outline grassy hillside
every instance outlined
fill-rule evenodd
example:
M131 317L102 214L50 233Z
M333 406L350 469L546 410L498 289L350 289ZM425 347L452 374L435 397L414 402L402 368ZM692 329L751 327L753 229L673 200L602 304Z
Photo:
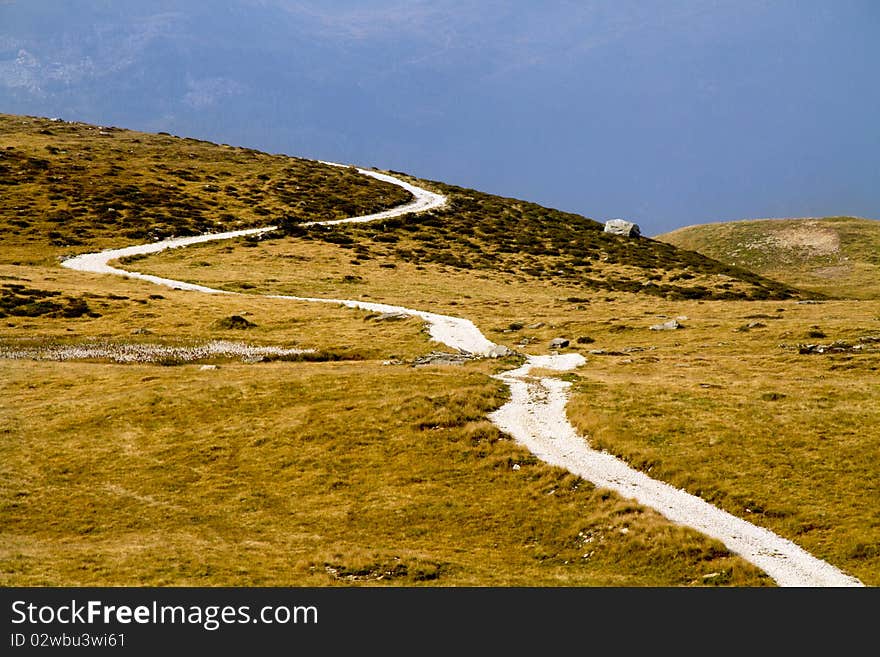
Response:
M370 179L350 169L323 165L317 162L162 134L145 134L117 128L0 114L0 247L5 258L34 246L51 255L82 251L84 245L127 244L179 236L259 226L280 220L331 219L377 211L409 200L410 194L397 186Z
M670 299L784 299L800 295L797 290L739 268L647 238L625 238L604 233L603 224L583 216L544 207L520 200L500 197L433 181L427 184L450 198L446 207L373 225L299 228L293 221L282 224L286 235L334 243L351 250L354 264L376 257L415 265L438 264L457 270L502 272L515 281L545 280L590 291L629 292Z
M698 225L682 228L655 238L681 248L701 253L728 264L742 267L799 288L838 298L880 299L880 221L849 217L827 217L822 218L757 220Z
M416 182L451 195L448 208L383 224L304 230L301 221L368 212L406 200L395 189L349 171L302 160L173 137L6 116L3 139L18 160L2 160L0 268L0 581L4 584L354 585L767 585L768 578L715 541L668 522L655 513L540 462L484 419L507 394L491 374L514 365L518 357L452 366L417 366L416 358L438 348L417 320L384 321L373 313L259 297L261 292L381 301L468 317L491 339L522 353L547 353L549 339L566 336L589 363L574 374L570 416L590 441L743 517L771 528L868 583L880 584L880 518L876 501L880 381L874 335L880 334L880 308L874 300L807 303L795 289L654 240L608 236L589 218L427 181ZM58 256L141 241L128 229L177 233L272 223L283 226L276 235L177 249L137 260L137 270L224 288L241 295L203 295L60 268ZM276 359L204 356L125 364L84 354L61 362L46 347L196 347L218 340L250 345L315 349L314 356ZM172 193L123 207L119 224L106 223L97 200L124 185L172 184L160 164L200 180L174 180ZM865 348L801 354L798 344L835 341ZM204 188L222 175L248 199ZM49 221L47 210L78 208L76 221ZM175 212L166 199L203 208L197 218ZM658 332L649 326L675 316L685 328ZM74 153L88 153L89 170L69 169ZM43 168L22 165L22 158L47 160Z

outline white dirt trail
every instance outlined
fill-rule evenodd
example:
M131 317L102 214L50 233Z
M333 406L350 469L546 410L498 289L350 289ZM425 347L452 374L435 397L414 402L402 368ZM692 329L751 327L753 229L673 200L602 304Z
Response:
M675 523L691 527L722 542L728 549L760 568L780 586L807 587L864 586L859 580L816 558L792 542L720 509L687 492L651 478L608 453L592 449L567 419L566 408L569 384L559 379L530 377L530 370L537 368L565 371L581 366L586 360L578 354L528 356L525 365L495 376L510 386L511 400L488 416L496 425L547 463L563 468L602 488L606 488L654 509ZM61 265L78 271L126 276L177 289L213 294L240 294L190 283L112 267L108 262L128 256L150 254L194 244L260 234L277 229L271 226L259 228L179 238L76 256L65 260ZM425 321L432 339L460 351L483 356L494 356L500 346L488 340L472 322L467 319L391 305L353 300L267 295L271 298L341 305L370 311L402 313L420 318ZM446 197L421 188L389 175L358 168L362 174L403 187L413 195L414 201L379 213L330 221L315 221L303 225L324 225L367 222L440 207L446 202Z

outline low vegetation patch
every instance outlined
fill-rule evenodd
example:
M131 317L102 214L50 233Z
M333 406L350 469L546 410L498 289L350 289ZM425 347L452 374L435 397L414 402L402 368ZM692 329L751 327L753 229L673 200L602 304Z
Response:
M277 360L298 361L323 361L344 359L342 354L335 352L321 352L309 349L285 348L274 346L258 346L237 342L216 340L204 343L148 343L144 342L80 341L59 342L32 338L18 341L0 341L0 358L57 361L100 361L116 363L155 363L163 365L180 365L190 363L206 363L233 358L252 363Z
M240 315L231 315L231 316L220 319L215 322L215 326L220 329L227 330L244 330L255 327L256 325Z
M83 317L96 317L101 316L90 307L86 298L65 295L58 291L30 287L24 284L16 283L0 283L0 318L7 317L37 317L44 316L54 318L64 318L71 319Z
M320 240L353 250L359 261L379 258L421 265L431 263L461 270L486 270L506 272L522 280L537 278L597 291L640 293L670 299L784 299L799 296L798 290L747 271L665 243L643 238L627 238L604 233L602 224L585 217L510 198L505 198L435 182L415 181L447 195L449 201L442 209L369 224L304 227L285 225L286 234L301 239ZM590 298L570 297L571 302L590 303Z

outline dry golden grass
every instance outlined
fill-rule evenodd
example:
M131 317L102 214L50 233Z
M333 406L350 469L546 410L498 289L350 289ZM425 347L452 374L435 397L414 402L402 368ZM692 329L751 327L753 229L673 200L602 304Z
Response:
M766 585L767 579L715 543L536 460L512 442L502 439L484 415L501 402L502 390L480 367L418 369L366 363L306 363L228 364L206 372L195 365L171 366L1 362L3 385L1 582L6 585L345 585L350 583L413 585Z
M468 317L491 339L523 352L546 353L549 339L562 335L590 360L575 374L570 416L593 443L797 542L869 584L880 582L877 507L877 353L802 355L778 345L846 339L880 331L877 302L679 301L595 286L575 275L553 276L558 256L527 253L508 271L416 260L397 249L420 247L430 232L390 248L377 232L367 248L300 237L201 245L151 256L129 267L243 293L205 296L119 278L78 273L58 267L56 256L140 241L95 221L82 227L79 245L53 244L45 213L55 200L47 178L12 185L5 169L0 176L18 197L3 219L27 222L0 239L0 291L11 304L25 285L29 299L62 300L62 311L0 317L0 344L107 341L175 343L225 338L254 344L313 348L358 361L248 364L220 359L219 368L0 360L0 580L5 585L145 584L316 585L768 585L770 580L717 543L545 464L502 436L485 418L505 397L491 374L514 362L481 361L458 367L412 367L401 363L436 348L417 321L378 322L363 312L327 305L259 298L262 293L364 299ZM221 149L201 142L112 131L87 143L111 180L168 175L123 160L112 173L108 157L123 157L119 141L134 138L169 167L190 177L228 171L270 214L247 213L248 202L214 199L202 180L175 180L174 185L208 220L227 207L250 226L278 216L320 219L324 203L342 213L349 190L335 195L309 166L287 174L293 160L223 147L230 155L183 167L192 149ZM689 280L716 294L782 290L755 278L746 283L686 256L671 269L697 268ZM318 185L316 206L296 207L259 177L263 168ZM16 148L68 157L46 150L51 124L6 117L6 139L19 138ZM626 262L626 244L600 270L610 280L671 282L670 273ZM366 212L395 199L379 186L355 195ZM217 320L240 314L257 326L246 330L219 329ZM685 330L653 332L648 326L681 315ZM632 252L650 263L667 252L644 244ZM63 310L84 303L89 312L66 318ZM168 206L156 226L170 231ZM80 222L100 214L84 210Z
M187 342L223 339L242 341L253 344L337 351L368 359L412 358L429 350L421 323L414 320L386 323L369 321L368 314L333 305L321 305L236 295L207 295L185 292L129 279L80 273L61 268L17 267L0 265L0 283L16 282L34 289L57 291L85 300L98 317L69 318L44 316L0 318L0 341L9 344L47 341L78 342L97 340L124 342ZM218 321L233 315L241 315L256 326L246 330L218 328Z
M400 262L392 270L384 260L366 261L354 268L346 265L347 250L337 246L289 240L236 249L205 245L189 252L168 252L138 263L151 272L235 289L240 280L264 281L254 291L354 298L359 297L469 317L492 339L524 353L546 353L550 339L560 335L588 357L588 365L569 377L576 382L569 414L591 443L625 458L630 463L794 541L824 559L872 584L880 581L876 476L880 398L880 353L870 351L818 355L798 354L797 344L845 341L855 345L861 336L880 336L880 304L869 301L841 301L805 304L794 301L673 301L620 293L610 296L540 281L520 281L496 272L472 272L431 264L417 266ZM265 282L271 264L287 258L306 263L280 282ZM649 327L677 317L685 329L654 332ZM190 261L213 261L210 267L192 268ZM355 270L358 280L343 278Z
M859 336L880 336L880 303L850 301L816 305L712 303L691 307L664 307L668 314L686 313L685 329L644 339L644 327L629 337L601 338L595 345L624 354L592 357L578 378L568 415L593 444L618 455L656 477L690 491L735 514L770 529L871 585L880 584L880 513L877 468L880 458L880 346L869 341L865 351L801 355L795 346L800 343L859 342ZM629 345L651 349L625 353ZM741 328L755 322L765 325L745 331ZM752 319L757 314L776 318Z

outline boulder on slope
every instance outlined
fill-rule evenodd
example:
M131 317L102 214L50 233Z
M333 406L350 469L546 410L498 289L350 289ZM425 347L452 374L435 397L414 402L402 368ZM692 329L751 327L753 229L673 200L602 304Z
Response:
M605 223L604 232L629 237L636 237L640 236L640 229L637 224L621 219L611 219Z

